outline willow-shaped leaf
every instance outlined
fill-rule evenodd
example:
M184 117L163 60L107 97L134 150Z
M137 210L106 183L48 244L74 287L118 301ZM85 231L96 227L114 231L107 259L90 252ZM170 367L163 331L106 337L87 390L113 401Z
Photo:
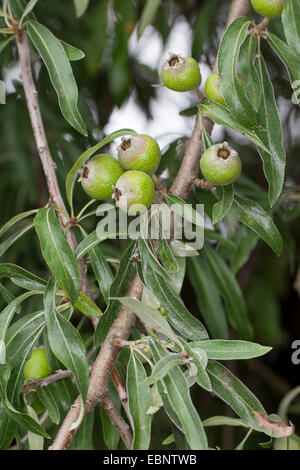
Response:
M282 22L286 38L289 45L294 51L299 59L300 53L300 5L299 1L291 0L286 0L284 6L282 17Z
M207 353L208 359L223 360L241 360L250 359L262 356L268 353L272 348L270 347L262 346L258 344L250 342L237 340L218 340L208 340L196 342L189 343L190 347L196 350L203 350Z
M33 228L33 224L30 224L16 231L0 244L0 257L20 238L26 233Z
M79 112L77 107L78 95L78 91L76 82L66 53L64 48L60 41L46 27L35 21L31 21L27 23L27 29L29 37L38 51L46 66L52 83L57 93L59 103L63 116L69 123L73 127L80 133L86 136L87 132L86 127Z
M256 69L254 63L257 52L258 41L256 35L250 33L242 45L240 50L239 61L242 73L243 73L243 87L249 101L257 113L261 99L261 83Z
M100 309L87 295L82 292L80 292L77 300L75 304L75 307L79 309L80 311L86 315L90 316L94 316L98 317L102 315L102 311Z
M277 228L270 215L258 204L252 200L236 196L230 213L241 222L252 230L269 245L276 254L281 254L283 247L283 243L282 238Z
M72 372L79 392L82 398L83 404L86 398L89 382L89 367L83 342L79 333L70 322L57 312L55 308L55 287L52 280L50 280L44 296L44 301L45 317L49 342L52 352L63 365ZM82 405L80 416L78 422L82 417L84 408Z
M135 353L131 351L127 369L127 378L126 385L128 396L128 401L129 409L134 425L133 445L132 446L133 450L146 450L149 448L151 436L151 417L146 413L152 404L150 388L149 385L143 383L147 377L145 369Z
M69 60L70 61L77 61L82 59L85 57L85 53L81 50L76 47L69 44L62 40L60 41L64 48L66 53Z
M215 224L219 222L227 215L231 208L233 202L234 196L234 189L232 184L222 187L221 194L221 198L213 207L213 220L212 218L213 224Z
M256 61L256 65L260 78L262 90L262 99L258 114L258 123L265 128L267 132L258 130L257 133L260 138L270 150L272 155L259 148L257 148L263 161L264 172L269 184L269 197L270 205L274 206L282 191L284 179L286 156L283 141L283 134L281 122L278 112L272 83L263 57L259 56Z
M237 67L240 49L247 36L249 26L251 22L248 18L243 17L239 17L230 25L224 34L220 46L218 56L218 68L221 79L221 91L228 108L241 123L247 127L253 128L256 121L256 113L246 96L245 92L238 79L237 74Z
M59 286L70 299L71 303L74 304L78 296L80 285L78 267L75 256L64 235L63 236L61 225L55 213L54 207L40 209L34 220L34 224L39 238L42 253L45 260L52 272Z
M2 263L0 266L0 277L8 277L11 281L20 286L28 290L44 290L46 285L46 281L41 278L18 266L13 264L7 263Z

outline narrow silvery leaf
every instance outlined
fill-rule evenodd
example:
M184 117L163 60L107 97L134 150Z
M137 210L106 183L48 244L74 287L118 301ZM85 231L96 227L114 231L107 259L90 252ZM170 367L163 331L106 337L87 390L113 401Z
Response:
M56 403L53 395L50 389L50 387L42 387L36 391L37 395L39 399L43 404L47 410L49 414L49 416L51 420L54 424L59 424L60 418L60 413L58 407Z
M262 99L258 114L258 123L265 128L267 132L258 130L257 133L260 138L271 151L272 155L258 148L258 150L263 161L264 168L264 172L269 184L269 197L270 205L274 206L282 191L284 180L286 156L283 141L283 133L280 119L277 108L273 86L264 60L262 56L257 58L256 65L261 82L262 92Z
M112 273L111 269L100 248L97 246L90 250L89 253L92 268L95 276L98 282L101 292L106 303L108 304L108 300L111 287L114 280L114 277Z
M191 315L180 298L175 294L164 279L153 271L145 267L144 273L145 283L146 287L156 296L162 306L166 309L168 316L168 321L172 326L174 328L187 338L192 340L203 339L207 339L207 331L200 321Z
M257 53L258 40L256 35L250 34L242 45L240 52L239 61L243 75L243 87L247 96L249 100L256 112L258 111L261 100L261 84L258 73L254 65L254 61Z
M82 59L85 57L85 53L81 50L76 47L69 44L62 40L60 41L64 48L66 53L69 60L70 61L77 61Z
M165 356L157 362L152 370L151 376L150 376L145 380L142 383L146 385L150 385L155 384L158 380L162 380L175 366L185 364L187 361L182 355L173 353Z
M77 18L81 17L85 12L87 9L89 4L89 0L74 0L74 3L76 15Z
M1 227L0 232L0 237L1 237L14 225L25 218L29 217L29 216L33 215L38 212L38 209L28 211L18 214L12 218Z
M184 373L181 371L180 367L176 366L172 370L170 374L166 375L162 381L158 382L158 385L161 397L164 403L165 409L170 418L183 432L191 449L196 450L203 450L207 449L207 439L199 416L191 400L189 389ZM160 344L151 339L150 342L151 351L156 362L168 354ZM172 410L170 414L170 409Z
M211 393L212 389L209 377L206 371L207 359L205 351L196 351L192 348L191 348L189 343L183 341L184 348L189 357L193 360L192 364L195 366L196 370L195 379L199 386L200 386Z
M187 203L183 200L177 196L172 194L166 194L166 201L170 208L177 214L191 223L204 228L204 220L202 214L201 214L191 207L191 205Z
M20 229L15 232L0 244L0 257L20 238L26 233L33 228L33 224L30 224Z
M56 91L60 107L63 115L70 125L76 129L80 133L86 136L87 132L86 127L79 112L77 107L78 95L78 91L76 82L66 53L64 48L60 41L46 27L35 21L31 21L27 23L27 30L31 40L38 51L46 66L52 83Z
M227 215L231 208L233 202L234 196L234 189L232 184L222 187L221 194L221 198L213 207L213 224L217 224L219 222Z
M43 437L38 435L31 432L29 432L28 435L29 450L43 450L44 444L44 439ZM38 423L38 417L35 411L31 406L27 404L26 408L27 408L28 415L34 420Z
M28 290L39 290L43 291L47 283L41 278L18 266L13 264L7 263L2 263L0 266L0 277L6 277L10 278L12 282L14 282L18 285L27 289Z
M138 36L141 37L146 27L154 21L157 11L162 1L163 0L147 0L147 1L142 12L141 17L139 24L138 31Z
M81 336L71 323L55 310L55 287L50 279L44 298L45 317L49 342L52 352L65 367L72 372L78 389L84 403L87 393L89 381L89 367L83 342Z
M240 49L247 36L249 26L251 22L248 18L240 17L234 20L224 34L220 46L218 56L218 68L221 79L221 91L228 108L242 124L248 127L253 128L256 121L256 113L246 96L243 88L239 82L237 75L237 67Z
M235 376L226 368L221 364L215 361L210 360L208 364L207 370L210 377L213 389L216 394L232 408L243 421L246 424L250 427L260 432L263 432L270 436L275 437L278 435L269 429L266 425L262 425L259 419L260 415L267 417L265 410L259 401L247 387Z
M189 343L189 346L195 350L203 350L206 352L209 359L222 360L235 360L250 359L262 356L270 352L272 348L264 346L254 343L245 341L235 340L221 340L217 339L215 340L208 340Z
M55 213L54 207L40 209L34 220L35 227L39 238L42 253L45 260L52 272L59 286L70 299L71 303L74 304L78 296L80 285L78 267L75 256L64 235L63 236L61 225Z
M75 307L79 309L80 311L86 315L90 316L94 316L98 317L102 315L102 311L99 308L87 295L82 292L80 292L77 300L75 304Z
M135 353L131 351L127 369L127 380L126 385L128 397L128 402L130 413L134 424L133 447L132 445L133 450L146 450L149 448L151 436L151 416L148 415L147 412L151 405L151 394L149 385L142 384L144 380L148 377L142 364Z
M291 0L286 0L284 4L284 8L282 16L282 22L286 38L289 45L294 51L299 59L300 53L300 5L299 1Z
M236 196L230 213L241 222L252 230L269 245L276 254L280 255L283 249L283 243L282 238L277 228L270 215L258 204L254 201L242 197Z

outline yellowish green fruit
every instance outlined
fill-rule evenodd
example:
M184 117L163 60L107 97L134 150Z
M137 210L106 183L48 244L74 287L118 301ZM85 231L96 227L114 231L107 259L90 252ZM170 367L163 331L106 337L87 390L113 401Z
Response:
M80 180L85 191L91 198L98 200L105 200L111 198L113 193L113 187L116 183L116 182L123 172L123 170L119 162L110 155L106 154L95 155L83 168L82 167Z
M128 138L122 138L122 144L118 148L118 158L122 167L128 170L139 170L148 173L153 173L157 168L160 161L161 155L159 146L155 139L147 135L142 134L135 136L131 136Z
M121 175L114 188L114 197L119 208L128 213L128 215L136 215L144 212L149 208L153 201L155 192L154 184L152 178L147 173L137 170L129 170Z
M214 145L205 151L201 158L200 163L201 172L206 180L215 185L227 185L232 183L240 176L242 165L237 151L230 147L227 142Z
M187 58L183 58L175 54L170 53L169 59L165 61L162 67L161 73L161 77L163 82L166 87L172 90L180 92L185 92L199 87L202 79L199 67L197 61L191 57Z
M46 352L45 352L44 348L33 349L32 353L31 358L26 362L24 370L24 377L26 381L31 380L38 380L48 376L50 373Z
M221 92L220 85L221 81L220 76L218 72L213 72L208 78L205 85L205 93L207 98L220 104L224 106L226 106L226 105L225 101ZM241 85L242 87L243 85L243 80L240 74L237 74L237 77Z
M261 15L270 18L276 18L281 17L283 11L284 5L284 0L251 0L252 5L255 10Z

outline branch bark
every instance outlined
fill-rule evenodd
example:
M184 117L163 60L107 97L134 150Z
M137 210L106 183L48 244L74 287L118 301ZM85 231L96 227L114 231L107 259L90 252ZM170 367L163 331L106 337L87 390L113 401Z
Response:
M134 313L124 307L122 307L118 316L111 328L101 348L92 370L85 411L86 414L93 409L97 403L101 403L105 402L106 396L106 386L119 355L119 348L115 346L114 342L116 338L127 339L136 320ZM197 178L199 169L199 160L201 153L201 140L202 136L199 121L199 116L197 116L195 126L180 169L172 187L171 191L182 198L186 198L192 186L194 179ZM68 448L77 430L70 431L71 425L77 420L80 410L80 399L77 398L68 413L50 449L53 450L64 450ZM228 19L228 24L238 17L246 14L250 5L249 0L233 0ZM131 285L127 295L132 298L139 299L141 298L143 287L137 275ZM213 125L207 120L206 122L207 130L211 132Z

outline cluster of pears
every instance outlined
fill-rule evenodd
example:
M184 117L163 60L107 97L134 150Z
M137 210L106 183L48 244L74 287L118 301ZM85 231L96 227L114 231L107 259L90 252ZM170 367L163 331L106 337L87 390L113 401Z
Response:
M128 137L128 138L123 137L121 145L117 148L118 156L118 160L107 154L102 154L94 156L81 170L81 181L84 191L92 198L98 200L105 200L110 198L114 198L118 207L126 212L130 215L135 215L142 212L150 206L154 198L155 189L152 177L160 162L161 154L159 146L155 139L145 134L141 134Z

